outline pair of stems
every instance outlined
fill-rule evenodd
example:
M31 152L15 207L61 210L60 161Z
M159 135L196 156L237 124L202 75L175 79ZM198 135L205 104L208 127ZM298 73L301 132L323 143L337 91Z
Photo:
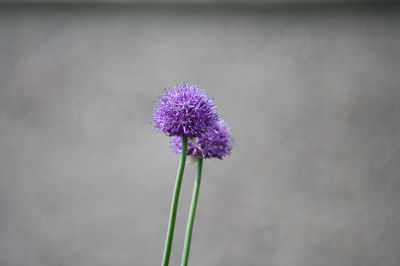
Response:
M166 240L163 258L162 262L162 266L168 266L169 262L172 245L174 231L179 197L183 176L186 161L188 138L183 136L182 141L182 149L180 161L174 190L168 227ZM203 158L199 158L198 162L197 177L195 182L194 187L190 209L188 219L186 232L181 266L187 266L188 262L194 220L195 214L198 198L201 178Z

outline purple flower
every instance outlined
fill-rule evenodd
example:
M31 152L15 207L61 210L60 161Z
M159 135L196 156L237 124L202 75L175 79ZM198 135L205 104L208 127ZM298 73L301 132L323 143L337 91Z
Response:
M197 145L193 144L192 140L188 139L188 149L187 154L195 157L210 158L217 158L221 159L226 156L229 155L232 148L232 143L233 141L230 135L230 129L223 120L219 120L213 129L200 136L196 138ZM176 153L181 153L182 145L182 138L176 135L171 141L173 151Z
M163 93L156 102L153 112L153 124L157 130L163 131L165 133L170 136L181 136L196 137L209 130L214 126L218 120L218 116L215 112L215 107L212 98L203 90L197 85L187 82L182 83L174 88L166 88Z

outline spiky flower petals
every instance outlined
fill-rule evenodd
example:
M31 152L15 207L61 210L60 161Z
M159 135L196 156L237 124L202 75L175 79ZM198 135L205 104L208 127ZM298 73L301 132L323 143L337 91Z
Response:
M181 136L196 137L209 130L214 126L218 120L218 116L215 112L215 107L212 98L203 90L197 85L187 82L182 83L174 88L166 88L163 93L156 102L153 112L153 124L157 130L163 131L165 133L170 136Z
M196 143L194 143L189 138L188 145L188 149L187 154L195 157L210 158L217 158L222 159L229 154L232 148L232 143L233 141L230 135L230 129L223 120L219 120L213 129L209 131L201 136L196 138ZM182 147L182 138L178 136L171 139L172 148L175 153L181 153Z

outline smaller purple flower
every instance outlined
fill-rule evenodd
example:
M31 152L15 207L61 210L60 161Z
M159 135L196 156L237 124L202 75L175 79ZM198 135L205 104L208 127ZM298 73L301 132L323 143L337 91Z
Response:
M188 149L187 154L194 157L211 158L217 158L222 159L226 156L229 155L232 148L233 141L230 135L230 130L226 123L222 120L220 120L213 129L196 138L196 142L195 145L191 139L188 140ZM175 153L181 153L182 147L182 137L176 136L171 139L171 147Z
M153 124L157 130L162 131L170 136L181 136L196 137L213 128L218 120L218 116L215 111L215 106L211 97L197 85L187 82L182 83L174 88L166 88L163 93L156 102L153 112Z

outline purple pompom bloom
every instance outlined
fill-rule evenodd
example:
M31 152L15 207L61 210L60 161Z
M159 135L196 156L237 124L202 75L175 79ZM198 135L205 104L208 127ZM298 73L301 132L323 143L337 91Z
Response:
M232 148L232 143L233 141L230 135L230 130L224 121L220 120L213 129L202 135L196 138L196 146L189 138L188 143L188 149L187 154L195 157L210 158L217 158L221 159L229 154ZM176 135L171 141L173 151L178 154L181 153L182 147L182 138Z
M156 102L153 112L153 124L157 130L163 131L165 133L170 136L181 136L196 137L213 128L218 120L218 116L215 112L215 107L212 98L203 90L198 86L194 84L185 82L173 88L166 88L163 93Z

